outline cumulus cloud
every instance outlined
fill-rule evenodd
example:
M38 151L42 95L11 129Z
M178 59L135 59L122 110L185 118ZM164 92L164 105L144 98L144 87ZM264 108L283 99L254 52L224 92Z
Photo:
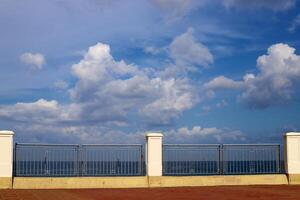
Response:
M145 131L138 131L130 133L97 125L67 125L56 124L55 126L47 124L33 124L29 126L25 124L18 124L13 127L16 132L28 136L22 138L22 142L37 142L60 143L66 143L67 140L70 143L75 143L82 142L94 144L118 144L122 143L125 144L144 143L145 139ZM198 143L239 143L243 142L247 139L246 134L238 130L234 130L226 128L207 127L195 126L193 127L184 127L163 131L165 143L188 143L193 144ZM17 133L17 138L21 135Z
M44 99L39 99L38 101L27 103L17 103L13 105L5 106L0 106L0 118L7 121L12 124L12 128L16 133L16 139L22 138L22 142L31 142L64 143L68 142L73 143L81 142L90 143L130 143L143 142L144 136L142 132L129 133L111 128L102 123L93 123L87 122L83 119L79 118L79 115L75 115L76 111L76 106L70 105L62 106L56 100L48 101ZM114 122L113 126L118 126Z
M164 139L168 142L172 142L179 143L183 142L188 143L203 143L203 141L207 142L208 141L222 143L227 141L234 142L238 142L245 141L246 139L245 134L238 130L222 129L221 129L214 127L209 127L207 128L199 126L195 126L191 128L185 127L178 128L177 130L171 130L166 132L165 135Z
M186 32L176 37L170 45L169 49L170 53L170 57L174 59L176 64L176 65L183 66L187 66L200 65L206 67L210 64L213 63L213 56L209 49L203 44L195 40L194 35L193 36L194 31L191 27Z
M13 105L4 106L0 106L0 117L5 119L12 120L18 122L34 123L47 122L54 122L68 119L68 117L66 113L64 113L64 109L60 106L58 102L54 100L50 101L43 99L36 100L38 101L27 103L17 103Z
M261 56L257 59L257 66L260 70L259 74L248 81L247 80L246 89L240 97L240 100L247 104L248 106L258 108L265 108L271 105L273 105L285 103L292 99L294 91L297 87L298 82L300 75L300 56L295 54L295 49L291 47L286 44L279 43L271 46L268 50L268 54Z
M76 143L81 142L93 144L113 144L128 143L132 144L137 143L143 143L145 139L145 132L138 132L128 133L120 130L112 129L99 125L67 124L54 124L56 125L48 124L33 124L29 126L26 124L18 124L14 126L14 131L16 131L16 140L22 135L22 142L36 142L59 143Z
M184 111L189 109L193 107L197 101L197 95L194 90L196 90L189 83L187 79L174 79L163 80L165 81L159 80L159 84L153 87L158 87L161 93L158 98L147 104L141 108L140 113L146 117L147 121L151 124L163 124L165 125L171 123L172 119L176 118Z
M235 81L229 78L223 76L219 76L206 83L205 83L203 87L206 89L214 90L225 89L238 89L243 87L243 82L239 81Z
M72 73L77 80L74 86L69 89L70 99L70 103L63 105L54 100L50 101L43 99L28 103L17 103L13 105L5 105L0 107L0 118L10 121L14 121L18 125L24 126L24 123L33 124L38 128L45 128L45 132L50 132L51 127L59 127L59 129L66 133L70 130L84 130L84 126L102 127L111 127L111 130L128 125L128 121L133 117L140 120L140 123L151 125L168 125L184 111L193 107L197 101L197 93L187 77L162 77L161 74L153 69L142 68L132 64L127 64L122 60L116 61L111 54L109 45L100 43L91 46L80 61L72 66ZM62 81L55 82L55 87L64 89L68 86ZM86 131L80 131L80 134L84 135Z
M139 119L138 123L144 123L152 128L163 125L168 125L183 112L193 107L199 101L196 89L187 76L163 76L165 68L162 71L140 67L133 64L128 64L122 60L116 61L110 53L110 46L102 43L98 43L88 49L79 62L73 65L71 70L76 79L75 86L69 89L70 103L64 105L54 100L40 99L34 102L24 103L17 103L13 105L0 105L0 118L11 123L16 131L28 136L24 141L31 142L41 141L59 143L66 141L71 142L83 141L89 143L139 143L144 141L144 131L137 131L130 133L122 131L121 127L127 127L129 123L133 124ZM228 140L242 141L245 137L242 132L235 130L196 126L191 128L183 127L176 130L165 131L166 141L181 142L194 142L213 141L222 142ZM65 89L67 87L64 81L55 82L56 87ZM212 89L207 92L208 97L216 87L208 87Z
M39 53L25 53L20 56L20 58L21 62L32 67L32 69L38 70L42 69L46 62L44 55Z
M259 71L256 75L252 74L247 74L244 76L242 81L235 81L225 77L222 78L216 78L204 85L208 88L213 89L227 88L236 89L241 87L234 87L238 85L242 87L243 91L238 98L241 102L252 108L257 108L262 109L274 105L283 104L288 102L294 97L296 88L299 86L300 70L300 56L295 53L295 49L286 44L278 43L280 44L275 44L269 47L266 55L259 56L257 60L257 67ZM226 87L222 87L222 84L218 84L220 79Z
M140 143L144 142L144 138L145 132L140 131L129 133L119 130L113 129L102 124L85 124L80 120L70 116L69 113L72 113L72 108L69 109L60 105L55 101L49 101L42 99L31 103L19 103L10 106L0 107L0 117L3 119L8 119L13 120L14 126L14 130L18 133L28 136L22 139L23 142L42 142L65 143L65 141L73 143L79 142L94 143ZM191 128L181 127L176 130L172 129L164 132L164 137L166 142L176 142L192 143L211 142L224 142L228 141L232 142L236 141L237 142L245 140L245 134L238 130L222 129L214 127L205 127L195 126ZM16 135L19 137L20 134Z
M194 105L196 97L192 92L192 87L187 79L181 78L171 78L165 79L158 76L153 77L147 73L147 70L140 69L134 65L129 65L122 61L115 61L111 55L109 46L101 43L91 47L82 60L77 64L72 67L73 74L78 78L78 82L76 83L75 87L70 90L72 99L80 108L82 116L96 120L112 119L119 120L124 120L128 112L133 110L137 110L139 115L152 123L164 124L168 123L179 115L183 111L190 108Z

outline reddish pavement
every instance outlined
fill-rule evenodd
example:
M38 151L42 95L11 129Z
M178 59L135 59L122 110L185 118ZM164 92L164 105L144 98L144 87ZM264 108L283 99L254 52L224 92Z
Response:
M0 190L0 200L74 200L177 200L182 199L197 200L201 199L206 200L247 200L251 199L260 200L295 200L300 199L300 186L225 186L223 187L197 187L175 188L166 188L144 189L93 189L51 190Z

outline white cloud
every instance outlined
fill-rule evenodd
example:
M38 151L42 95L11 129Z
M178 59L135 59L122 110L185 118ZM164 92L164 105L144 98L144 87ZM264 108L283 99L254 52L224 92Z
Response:
M50 101L43 99L29 103L19 103L12 105L0 106L0 118L11 122L17 131L27 135L27 141L31 142L36 141L57 142L61 143L62 141L75 142L82 141L90 143L122 143L126 142L130 143L141 142L144 140L144 131L138 131L129 133L118 130L118 127L128 126L128 124L141 123L145 122L149 125L162 125L169 124L183 112L192 108L198 101L196 89L191 83L187 76L162 77L163 72L152 69L142 68L136 65L128 64L123 61L116 61L110 53L110 47L105 44L99 43L90 47L80 62L72 66L72 72L77 79L74 87L69 89L71 100L69 104L63 105L54 100ZM245 139L244 135L241 131L226 129L219 129L214 127L208 128L203 128L199 126L195 126L190 129L185 127L165 132L166 141L181 142L188 142L192 143L204 141L213 141L222 142L227 140L231 140L241 141ZM211 89L206 96L211 97L215 95ZM226 104L221 101L220 106ZM56 85L64 85L66 84L60 83ZM133 116L134 121L130 121ZM250 75L247 79L251 79ZM137 126L144 126L140 124Z
M23 135L22 142L36 142L59 143L66 143L67 140L70 143L76 143L81 142L95 144L117 144L121 143L138 144L144 143L145 139L145 131L138 131L129 133L99 125L83 125L73 124L69 125L61 124L38 124L36 123L29 126L26 124L18 124L14 126L14 130L17 134L15 135L19 137L21 133ZM184 127L163 131L164 139L165 143L188 143L192 144L207 143L230 143L243 142L247 139L246 134L238 130L234 130L226 128L207 127L195 126L190 128ZM28 137L24 137L25 134Z
M144 132L137 132L129 133L99 125L65 124L32 124L29 126L26 124L18 124L13 126L15 130L17 139L22 134L22 142L34 142L57 143L76 143L83 142L81 143L100 144L118 144L122 143L124 144L128 143L133 144L137 143L138 144L144 143L145 137Z
M25 53L20 56L21 63L22 61L25 64L29 65L34 69L38 70L42 69L46 62L44 55L39 53Z
M116 61L110 53L110 47L105 44L99 43L90 47L81 61L72 66L72 72L77 79L75 86L69 89L71 100L70 104L61 105L56 101L49 101L42 99L35 102L27 103L18 103L14 105L0 106L0 117L7 120L39 125L50 126L65 125L64 128L76 126L82 126L87 125L96 126L97 123L100 126L126 126L129 120L129 116L135 116L135 118L140 118L141 123L161 125L169 124L184 111L190 109L197 101L197 95L194 91L194 88L187 77L161 77L159 72L152 69L141 68L135 65L128 64L123 61ZM55 83L56 87L65 89L68 85L63 81L59 81Z
M159 76L151 77L146 70L140 69L136 66L127 64L123 61L115 61L110 54L110 46L99 43L89 49L83 60L72 67L73 73L79 79L75 87L70 90L73 101L80 106L81 114L86 117L101 120L105 118L109 120L125 120L125 117L129 111L136 110L140 116L145 117L149 123L162 124L168 123L179 115L183 111L190 108L194 105L196 97L192 92L192 87L187 79L179 78L171 78L165 79Z
M131 126L146 127L159 127L163 125L169 125L185 111L190 109L203 98L214 98L214 90L223 89L244 89L246 93L248 85L261 75L246 74L242 81L235 81L221 76L216 78L205 85L205 97L199 97L196 88L185 74L166 76L166 72L170 67L160 70L149 68L145 68L132 64L128 64L122 60L117 61L111 54L109 45L98 43L88 49L81 60L72 66L72 73L77 80L73 88L69 88L70 98L70 104L61 104L54 100L40 99L34 102L0 106L0 118L12 122L17 131L26 133L32 141L48 141L59 142L67 140L76 142L81 141L92 143L139 142L144 141L144 134L141 130L131 134L118 130L125 126ZM186 33L176 37L170 46L170 54L175 61L174 69L180 64L190 65L208 65L213 62L213 57L205 46L193 39L193 30L189 29ZM176 130L165 131L166 140L176 142L190 142L213 141L222 142L228 140L241 141L245 139L244 134L237 130L221 129L215 127L205 128L197 126L191 128L183 127ZM266 63L270 62L268 57L261 57L258 61L260 70L264 73L271 73L265 68ZM269 54L280 55L285 53L286 58L294 52L288 48L281 51L269 49ZM54 83L55 88L67 89L69 84L60 80ZM227 106L227 101L222 101L215 105L202 108L208 111L213 108ZM100 138L95 140L90 138Z
M193 107L197 101L197 96L193 88L186 79L178 79L172 78L174 79L162 80L157 80L159 82L152 86L155 87L159 87L159 93L158 97L141 108L140 113L147 118L147 121L151 124L168 124L174 119L178 117L180 113Z
M243 87L243 82L237 81L235 81L226 77L222 76L218 76L207 83L205 83L203 87L206 89L212 90L225 89L238 89Z
M83 59L79 63L72 66L72 70L73 74L79 78L81 84L91 84L95 82L100 82L109 80L111 77L111 75L117 75L122 76L136 74L137 70L136 66L128 65L123 61L116 62L113 58L110 53L110 48L107 44L98 43L97 45L91 46L86 54L85 54Z
M289 32L293 33L300 25L300 13L299 16L298 14L292 22L289 28L288 29Z
M243 77L243 81L235 81L225 77L218 77L209 82L204 85L207 89L236 89L243 88L243 93L239 96L239 100L252 108L265 108L274 105L283 104L288 102L294 97L296 90L299 85L300 71L300 56L295 54L295 49L286 44L278 43L270 46L266 55L258 56L257 63L257 67L259 71L257 75L251 74L247 74Z
M210 64L213 63L213 56L209 50L205 45L195 40L193 33L194 32L192 28L189 28L186 32L181 35L177 36L170 45L169 50L170 48L170 57L174 59L176 64L176 65L183 66L187 66L200 65L206 67Z
M68 114L64 113L64 109L60 106L58 102L54 100L50 101L48 101L44 99L39 99L39 100L35 102L25 103L17 103L13 105L3 106L0 107L0 117L3 118L15 121L17 121L29 123L35 123L54 122L59 121L68 120Z
M293 98L294 91L297 87L298 81L300 77L300 56L295 54L295 49L291 47L286 44L279 43L271 46L268 50L268 54L261 56L257 59L257 66L260 71L256 76L247 81L246 85L246 89L240 97L240 100L247 104L248 106L256 108L264 108L273 105L286 103Z
M177 130L171 130L166 132L165 135L164 139L169 142L180 143L184 142L187 143L203 143L203 141L209 141L221 143L228 141L232 142L236 141L237 142L246 140L245 134L240 131L236 130L225 129L221 129L214 127L210 127L206 128L199 126L195 126L191 128L185 127L178 128Z

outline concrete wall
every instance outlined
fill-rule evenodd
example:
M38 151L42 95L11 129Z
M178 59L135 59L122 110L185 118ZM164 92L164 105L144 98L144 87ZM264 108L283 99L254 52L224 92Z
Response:
M287 175L272 174L270 175L250 175L218 176L173 176L145 177L147 176L141 177L81 177L59 178L42 178L22 177L18 177L14 178L13 189L52 189L75 188L136 188L159 187L179 187L202 186L210 186L233 185L288 185Z
M277 175L237 175L219 176L221 175L213 176L181 176L183 177L177 176L151 177L149 182L150 187L174 187L197 186L213 186L236 185L287 185L288 183L287 176L285 175L275 174Z
M70 177L66 178L56 177L58 178L51 177L47 178L41 177L42 178L34 177L16 177L14 179L13 188L16 189L61 189L68 188L66 189L75 188L144 188L148 187L148 182L147 177Z
M289 183L292 184L300 184L300 133L294 132L289 132L284 135L285 151L285 162L286 172L288 176Z
M13 134L15 134L11 131L0 131L0 188L11 188L12 186L12 182L13 164Z
M147 175L150 176L162 176L162 137L163 137L162 133L156 132L150 132L146 134L146 163Z

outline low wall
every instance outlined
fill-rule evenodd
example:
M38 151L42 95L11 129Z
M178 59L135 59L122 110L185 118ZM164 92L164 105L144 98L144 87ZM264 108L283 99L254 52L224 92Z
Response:
M274 174L269 175L245 175L223 176L171 176L149 177L146 176L142 177L78 177L56 178L51 177L47 178L25 177L18 177L14 178L13 185L13 189L52 189L75 188L136 188L159 187L178 187L201 186L210 186L233 185L287 185L288 181L287 176L283 174Z
M238 185L287 185L288 183L287 176L283 174L274 174L270 175L238 175L216 176L192 176L176 177L172 176L158 177L151 177L149 183L150 187L171 187L194 186L215 186Z
M65 189L78 188L143 188L148 187L147 177L69 177L63 178L59 177L40 177L42 178L36 177L15 177L14 179L13 188L16 189L62 189L67 188Z

